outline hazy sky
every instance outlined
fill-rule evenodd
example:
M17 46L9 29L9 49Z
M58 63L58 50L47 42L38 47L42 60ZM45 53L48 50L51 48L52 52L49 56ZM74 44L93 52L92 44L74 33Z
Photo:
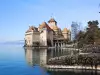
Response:
M32 25L37 26L43 22L43 21L47 21L46 22L53 16L57 22L58 22L58 26L62 28L63 29L65 27L70 28L70 26L73 20L74 21L81 22L83 27L87 25L87 21L92 20L98 20L100 23L100 14L98 12L100 9L99 5L100 1L100 0L0 0L0 41L9 40L23 40L24 38L24 34L27 29L28 29L29 25ZM53 12L53 15L52 14Z

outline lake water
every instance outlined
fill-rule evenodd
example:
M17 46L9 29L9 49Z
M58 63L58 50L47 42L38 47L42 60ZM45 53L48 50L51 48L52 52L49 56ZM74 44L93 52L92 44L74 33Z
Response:
M61 72L51 71L53 72L49 71L48 71L44 69L37 64L34 66L33 66L31 61L34 61L32 60L39 58L34 56L34 58L28 57L28 56L26 57L27 54L26 53L23 47L22 46L24 45L0 45L0 75L99 75L99 74L91 72L81 72L83 71L79 72L73 72L69 71ZM36 60L38 61L34 62L34 63L38 62L37 63L41 61Z

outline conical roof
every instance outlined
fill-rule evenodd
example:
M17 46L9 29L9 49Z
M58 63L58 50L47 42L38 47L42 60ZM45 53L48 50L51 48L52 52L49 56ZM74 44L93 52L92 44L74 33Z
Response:
M47 22L56 22L54 18L52 18Z
M59 28L55 25L54 27L53 25L53 30L59 30Z
M67 27L66 29L65 27L63 30L64 33L67 33L68 31Z
M52 30L48 25L46 22L42 22L44 23L40 24L39 29L46 28L48 29L46 30Z
M40 24L39 28L43 28L46 27L47 23L46 22L42 22L42 24Z

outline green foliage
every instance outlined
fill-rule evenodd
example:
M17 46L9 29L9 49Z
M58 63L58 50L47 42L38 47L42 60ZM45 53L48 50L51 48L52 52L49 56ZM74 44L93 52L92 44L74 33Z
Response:
M78 47L81 47L85 44L92 44L97 43L97 40L100 40L100 28L98 26L99 22L96 20L94 21L90 21L88 22L88 26L86 30L87 31L81 31L77 34L76 39L76 40L78 43Z

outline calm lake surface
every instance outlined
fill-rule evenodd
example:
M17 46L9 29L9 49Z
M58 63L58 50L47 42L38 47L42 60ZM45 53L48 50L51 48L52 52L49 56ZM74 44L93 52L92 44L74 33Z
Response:
M0 45L0 75L100 75L100 74L94 72L94 73L90 71L88 73L87 71L85 72L79 71L81 72L75 72L69 71L63 72L59 72L51 71L53 72L45 70L41 67L37 65L39 64L36 64L36 66L29 65L32 64L28 62L26 58L26 53L23 47L22 46L24 45ZM30 60L34 58L27 57L31 59Z

